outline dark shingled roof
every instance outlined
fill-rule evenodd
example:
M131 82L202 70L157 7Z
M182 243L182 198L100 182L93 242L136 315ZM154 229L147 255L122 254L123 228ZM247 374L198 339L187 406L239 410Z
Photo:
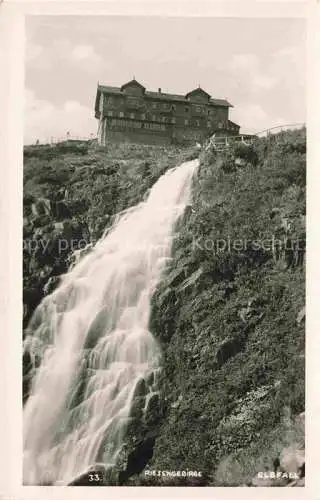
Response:
M145 89L145 87L141 84L135 80L135 77L134 79L126 83L121 86L120 90L122 90L129 86L134 85L139 87L143 89L144 91Z
M216 106L232 107L234 106L225 99L221 99L211 98L210 97L209 102L212 104Z
M209 98L211 98L210 94L209 94L205 91L199 86L198 88L192 90L186 94L186 97L188 97L193 94L196 93L198 93L203 94Z
M171 94L167 93L150 91L146 91L145 94L145 96L152 98L154 98L166 100L185 101L187 101L186 100L185 96L176 94Z
M149 97L152 99L166 100L182 102L189 103L188 97L191 93L199 89L194 89L194 90L185 95L174 94L168 93L148 91L146 90L143 95L148 98ZM99 84L98 86L95 104L95 109L97 113L98 110L100 94L102 93L118 95L123 93L121 89L128 84L124 84L122 87L108 86ZM234 107L225 99L216 99L209 97L209 104L216 106L229 107ZM203 92L210 96L204 90ZM139 85L144 88L140 83Z
M120 87L108 86L102 85L98 85L98 90L101 90L99 91L107 93L122 94L121 89Z
M228 120L229 124L231 124L233 126L239 127L240 129L240 125L239 125L234 122L230 120Z

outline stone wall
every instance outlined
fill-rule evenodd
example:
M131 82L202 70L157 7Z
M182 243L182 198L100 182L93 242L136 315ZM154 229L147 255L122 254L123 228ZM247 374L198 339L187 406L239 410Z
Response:
M170 136L161 134L153 131L152 133L140 131L126 130L122 131L116 130L107 130L106 132L104 144L102 145L106 145L110 142L125 142L146 144L150 144L161 145L170 144L172 141Z
M120 129L110 128L104 123L101 129L102 133L100 142L102 145L106 145L110 142L129 142L133 143L156 144L162 145L176 143L176 144L183 143L192 143L205 140L210 134L210 132L197 129L185 129L181 127L168 127L164 130L140 129L142 128L130 129Z

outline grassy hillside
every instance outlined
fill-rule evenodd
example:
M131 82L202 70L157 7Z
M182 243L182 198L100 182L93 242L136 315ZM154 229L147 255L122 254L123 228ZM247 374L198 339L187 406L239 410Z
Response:
M279 134L272 139L260 139L251 147L237 146L220 156L214 152L203 154L200 172L194 184L192 209L185 214L174 248L171 264L153 300L152 331L162 344L164 359L162 386L166 410L149 466L155 470L203 470L206 485L237 485L245 483L258 472L272 467L273 461L285 446L303 447L303 431L294 418L304 410L304 284L306 136L304 130ZM179 477L172 484L182 484Z

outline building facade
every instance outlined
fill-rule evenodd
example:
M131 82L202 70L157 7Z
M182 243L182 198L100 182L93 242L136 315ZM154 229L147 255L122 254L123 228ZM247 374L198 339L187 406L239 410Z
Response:
M229 109L232 105L225 99L213 99L209 94L199 87L184 95L163 93L160 88L157 92L147 91L145 87L134 79L120 87L114 87L98 85L95 103L95 117L99 120L98 133L98 141L101 145L105 145L109 142L125 141L150 144L160 144L181 143L201 141L213 134L222 135L238 135L240 127L228 119Z

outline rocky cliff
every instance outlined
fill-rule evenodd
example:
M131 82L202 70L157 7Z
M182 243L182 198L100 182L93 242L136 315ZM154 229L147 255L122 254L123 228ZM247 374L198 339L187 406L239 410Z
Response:
M70 142L49 146L30 146L25 148L24 155L23 241L23 319L24 337L33 312L43 297L53 291L59 283L59 277L85 253L92 247L110 225L117 214L143 200L150 188L166 170L180 163L194 153L190 150L173 147L161 147L126 145L111 145L107 148L101 148L88 142ZM32 365L30 355L26 352L24 359L24 401L28 394L30 369Z

